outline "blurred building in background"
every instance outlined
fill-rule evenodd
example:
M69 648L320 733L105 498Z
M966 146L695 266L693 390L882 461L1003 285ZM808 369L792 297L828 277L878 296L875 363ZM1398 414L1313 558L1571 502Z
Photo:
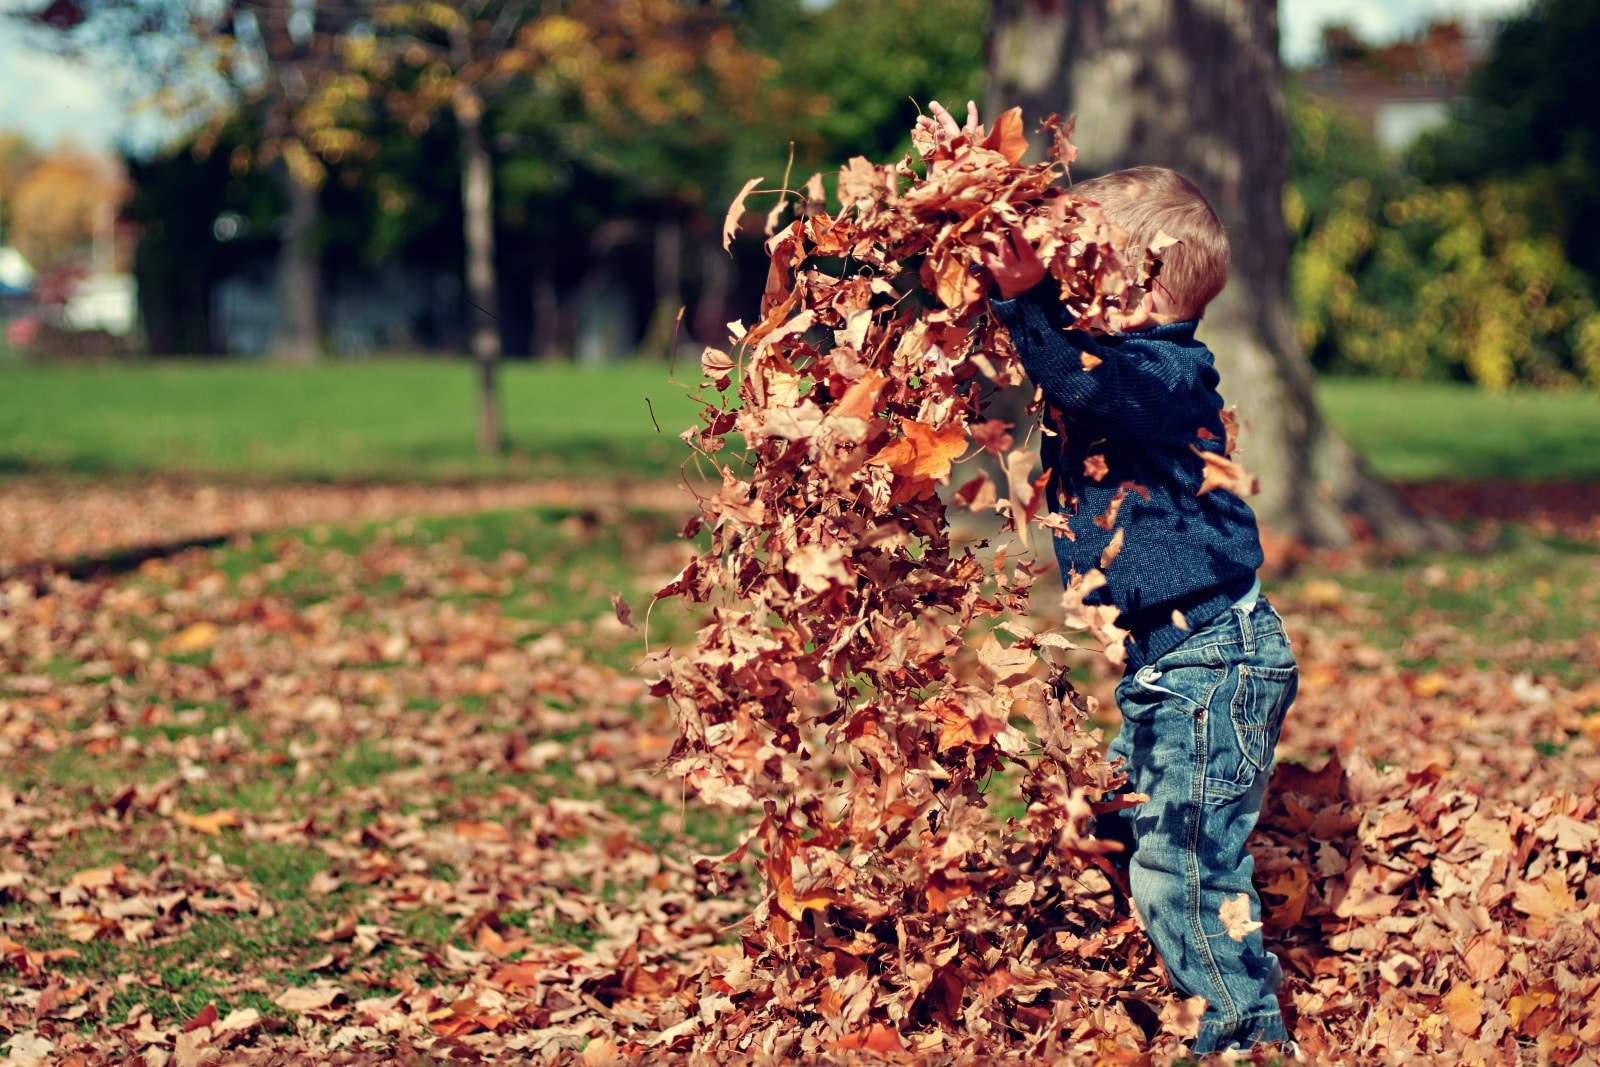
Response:
M1323 29L1323 61L1300 72L1299 82L1311 96L1348 112L1359 118L1380 148L1395 154L1406 150L1425 132L1441 127L1449 120L1452 109L1466 100L1469 74L1483 59L1491 37L1487 23L1468 24L1454 19L1431 23L1415 37L1378 46L1362 40L1347 24L1332 24Z

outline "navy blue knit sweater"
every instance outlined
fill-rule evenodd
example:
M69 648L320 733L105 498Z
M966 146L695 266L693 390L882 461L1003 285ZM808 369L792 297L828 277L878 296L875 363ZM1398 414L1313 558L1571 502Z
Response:
M1220 453L1226 448L1217 373L1211 352L1196 339L1193 319L1107 337L1065 330L1067 314L1049 281L1012 300L995 300L990 304L1007 327L1026 371L1061 417L1045 423L1060 432L1043 437L1043 463L1050 472L1049 507L1066 515L1074 538L1057 535L1054 543L1063 574L1094 569L1113 534L1096 524L1120 486L1131 481L1149 495L1129 487L1116 518L1126 537L1119 555L1105 570L1108 584L1087 599L1120 608L1119 624L1132 631L1127 643L1129 670L1151 662L1181 643L1187 634L1173 623L1173 611L1180 611L1191 631L1209 622L1250 591L1263 558L1254 514L1242 499L1220 488L1199 496L1204 464L1193 448ZM1085 471L1085 460L1103 456L1106 472L1097 480ZM1084 371L1081 356L1088 351L1103 362Z

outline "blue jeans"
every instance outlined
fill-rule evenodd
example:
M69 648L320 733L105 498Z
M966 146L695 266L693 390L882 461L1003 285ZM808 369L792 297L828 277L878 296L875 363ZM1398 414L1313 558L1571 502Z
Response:
M1174 985L1186 996L1201 995L1208 1002L1192 1052L1199 1053L1289 1039L1275 994L1282 976L1276 957L1265 949L1259 929L1235 941L1220 918L1223 902L1246 895L1252 920L1260 921L1260 902L1252 883L1253 859L1245 845L1258 818L1280 729L1297 689L1297 669L1279 617L1263 596L1251 612L1235 606L1190 635L1182 645L1124 677L1115 693L1124 723L1108 754L1125 762L1131 791L1148 794L1151 800L1101 818L1100 834L1127 844L1129 890L1142 922Z

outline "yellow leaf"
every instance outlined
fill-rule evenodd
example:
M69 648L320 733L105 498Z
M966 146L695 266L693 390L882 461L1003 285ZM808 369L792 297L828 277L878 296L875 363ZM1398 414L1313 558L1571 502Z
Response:
M1481 992L1477 987L1465 982L1459 982L1441 1000L1441 1004L1451 1024L1457 1031L1469 1036L1477 1031L1482 1021L1482 1009L1483 997Z
M1440 694L1448 686L1448 679L1442 674L1436 671L1424 674L1416 678L1412 684L1412 689L1415 695L1424 699L1432 698Z
M172 815L175 821L201 833L214 836L219 834L223 828L240 825L240 817L232 810L224 809L204 814L196 815L178 811Z
M218 630L211 622L200 621L190 625L168 639L164 646L167 651L180 654L188 654L207 650L213 645L218 635Z
M1540 937L1549 931L1559 917L1577 911L1578 902L1559 871L1551 870L1539 882L1517 885L1513 905L1519 911L1529 916L1528 931L1533 937Z

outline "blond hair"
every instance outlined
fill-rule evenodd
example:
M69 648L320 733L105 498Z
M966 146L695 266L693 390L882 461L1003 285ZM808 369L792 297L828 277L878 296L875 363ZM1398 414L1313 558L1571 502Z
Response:
M1162 262L1154 285L1182 318L1198 318L1227 282L1231 255L1225 230L1208 201L1193 182L1171 169L1141 165L1073 184L1071 194L1098 204L1108 221L1128 234L1132 251L1147 249L1162 232L1179 242L1158 253Z

